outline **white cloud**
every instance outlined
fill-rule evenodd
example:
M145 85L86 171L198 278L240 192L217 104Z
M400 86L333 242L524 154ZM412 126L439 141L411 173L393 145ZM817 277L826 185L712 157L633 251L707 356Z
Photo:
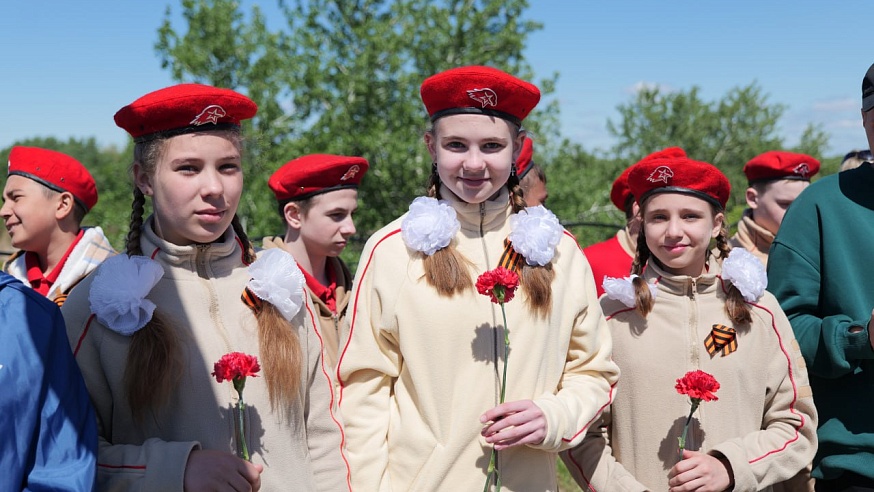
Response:
M842 112L854 110L858 111L860 104L858 100L851 98L843 98L839 99L823 100L814 102L813 107L813 111L824 112Z
M654 82L643 81L639 81L631 86L626 88L624 92L632 95L636 94L642 90L651 90L656 89L663 93L669 93L673 92L673 88L667 85Z
M832 121L828 123L828 126L834 128L846 128L861 129L861 117L857 119L844 119Z

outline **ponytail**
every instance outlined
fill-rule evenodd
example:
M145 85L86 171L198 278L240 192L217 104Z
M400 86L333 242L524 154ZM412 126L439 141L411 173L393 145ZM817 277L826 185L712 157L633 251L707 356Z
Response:
M551 262L543 266L530 265L523 261L520 272L520 284L522 289L526 294L526 301L529 307L538 315L545 318L550 314L552 302L552 294L551 285L556 275ZM523 197L523 192L518 177L514 171L508 180L507 184L513 213L519 213L527 207Z
M742 294L738 288L732 284L729 288L726 294L725 311L732 323L739 324L745 324L752 322L751 310L749 306L745 301ZM716 239L716 245L719 252L719 260L725 260L729 255L731 248L728 238L728 233L723 225L718 233Z
M645 229L642 225L638 234L637 245L637 251L632 263L631 272L632 275L637 275L632 282L635 294L635 307L638 313L644 318L652 311L654 304L654 300L646 281L642 274L645 266L651 255L651 253L646 242L645 233Z
M431 255L424 255L423 264L426 281L437 290L438 294L447 297L474 288L470 273L473 264L456 249L453 241L447 247L437 250ZM439 199L440 178L437 172L435 162L429 180L427 192L428 197Z

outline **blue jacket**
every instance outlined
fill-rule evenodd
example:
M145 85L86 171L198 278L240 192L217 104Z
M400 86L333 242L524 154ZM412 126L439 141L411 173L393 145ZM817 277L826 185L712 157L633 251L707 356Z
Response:
M97 443L96 418L81 374L73 358L61 313L56 305L9 275L0 271L0 491L59 491L93 491L96 474L96 453Z

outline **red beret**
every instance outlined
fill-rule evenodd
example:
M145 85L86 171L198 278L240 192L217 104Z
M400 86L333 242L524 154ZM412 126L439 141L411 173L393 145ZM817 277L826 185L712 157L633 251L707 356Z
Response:
M624 213L626 204L631 196L630 189L628 183L628 176L633 166L628 166L614 182L611 189L610 199L615 206Z
M83 165L77 160L65 154L56 151L33 147L16 146L10 150L8 165L8 175L19 175L33 180L53 190L60 192L70 192L76 201L88 211L98 202L98 195L94 179Z
M251 118L257 113L257 106L251 99L234 91L200 84L180 84L155 91L145 95L119 110L114 117L116 124L127 131L137 143L154 139L199 131L239 127L240 121Z
M749 182L766 181L782 179L801 180L809 181L811 177L818 173L821 163L816 159L808 155L782 151L768 151L753 158L744 166L743 171Z
M432 122L443 116L464 113L482 114L499 117L520 125L522 121L539 102L541 95L537 87L495 68L480 66L465 66L451 69L429 77L423 82L420 90L421 96Z
M530 138L526 137L525 138L516 163L516 169L517 175L520 180L531 170L533 162L532 163L533 151L533 142Z
M268 180L268 185L279 202L304 199L326 192L347 188L357 188L361 180L369 167L368 161L361 157L353 157L324 154L313 154L300 157L290 161L278 169Z
M631 192L640 204L654 193L668 192L689 194L708 201L724 209L730 194L730 184L726 176L717 168L711 164L689 159L680 148L670 148L648 156L633 166L627 178Z

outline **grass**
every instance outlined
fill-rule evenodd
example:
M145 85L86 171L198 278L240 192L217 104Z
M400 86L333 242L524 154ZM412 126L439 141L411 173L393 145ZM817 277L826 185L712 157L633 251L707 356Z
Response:
M558 460L557 470L558 480L559 492L579 492L583 489L579 487L571 476L563 462L564 461Z

